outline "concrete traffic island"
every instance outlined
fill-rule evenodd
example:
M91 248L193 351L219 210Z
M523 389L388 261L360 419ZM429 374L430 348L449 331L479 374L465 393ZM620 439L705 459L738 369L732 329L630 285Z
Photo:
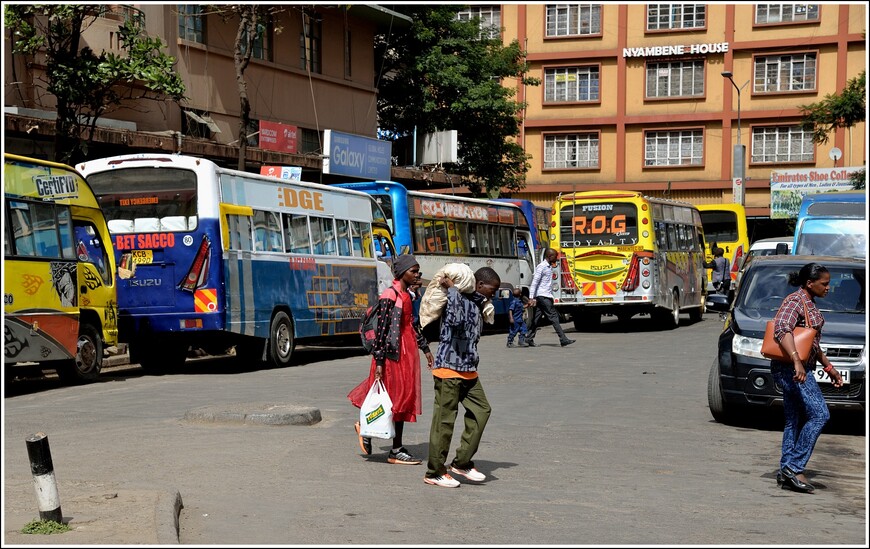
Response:
M268 403L238 403L207 406L191 410L185 413L184 420L192 422L283 426L284 425L313 425L319 423L322 419L320 409L313 407Z

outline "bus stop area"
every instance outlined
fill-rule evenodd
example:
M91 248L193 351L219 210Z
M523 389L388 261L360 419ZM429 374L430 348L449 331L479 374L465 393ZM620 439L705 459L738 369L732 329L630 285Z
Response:
M95 383L71 387L47 378L6 386L4 458L4 545L69 544L350 544L529 544L812 545L866 543L866 443L863 417L834 415L815 450L807 472L817 489L811 496L780 489L775 480L782 433L777 409L736 426L715 423L707 406L707 377L721 323L709 314L700 322L683 321L676 330L663 330L648 317L633 318L627 327L607 318L593 334L566 329L578 344L562 349L551 327L540 330L537 348L505 348L505 333L484 335L481 341L481 378L494 411L474 463L489 478L481 484L462 480L459 489L423 485L425 465L400 467L386 462L390 441L374 439L372 456L361 456L353 426L359 414L345 394L366 375L370 358L357 349L299 347L292 368L251 367L234 358L190 358L181 370L161 376L147 375L136 365L108 368ZM39 516L24 440L35 432L45 432L49 440L63 513L74 531L48 536L19 534L20 527ZM188 414L210 407L226 411L265 403L317 408L322 420L310 425L243 424L185 419ZM431 381L423 374L423 415L405 428L404 445L415 455L426 458L433 395ZM172 539L177 494L180 500L178 538Z

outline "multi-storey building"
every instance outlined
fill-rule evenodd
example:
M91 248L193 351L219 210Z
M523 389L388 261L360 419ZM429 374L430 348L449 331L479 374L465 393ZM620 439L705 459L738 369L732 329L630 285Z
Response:
M377 66L374 48L374 35L401 31L410 27L410 18L376 5L352 5L276 4L280 11L261 21L250 64L245 71L252 122L248 134L247 170L258 171L262 165L301 166L305 180L332 182L343 178L323 174L325 129L374 139L377 135ZM168 102L140 102L109 114L99 122L89 157L138 152L175 152L203 156L235 168L239 154L240 102L233 53L239 19L206 12L204 4L144 4L99 6L99 18L83 32L81 47L120 54L118 26L126 18L136 18L150 36L159 36L166 44L165 51L177 59L175 69L185 84L187 99L179 105ZM43 58L11 55L11 29L4 29L4 150L20 154L52 159L54 130L52 98L37 86L44 76ZM392 167L392 178L404 181L443 179L443 175Z
M515 39L527 50L532 75L541 79L541 86L519 87L518 98L527 103L519 140L532 158L525 191L513 195L547 205L560 193L598 189L626 189L698 203L732 202L733 179L740 174L733 157L737 143L745 146L744 185L748 217L769 217L771 170L865 166L867 150L865 123L833 132L827 144L814 145L810 132L800 129L800 106L815 103L843 89L849 79L866 70L866 7L863 3L787 4L600 4L513 4L473 6L459 17L481 17L481 24L500 26L505 43ZM838 163L828 157L834 146L843 153Z

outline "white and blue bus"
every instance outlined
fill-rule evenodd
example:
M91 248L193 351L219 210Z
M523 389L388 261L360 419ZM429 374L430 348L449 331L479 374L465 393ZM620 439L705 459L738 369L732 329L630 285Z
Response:
M108 221L118 264L119 341L128 342L132 361L152 370L163 370L183 364L191 345L219 355L234 345L237 354L283 366L289 365L296 344L356 336L364 310L377 299L379 262L375 256L372 224L377 204L365 193L312 183L294 182L220 167L208 160L189 156L158 154L134 154L88 161L78 166L89 182Z
M396 246L403 253L413 253L420 264L425 281L449 262L465 263L475 270L485 266L492 267L500 276L503 289L521 288L526 295L535 269L533 236L523 211L516 205L511 203L407 190L401 183L389 181L371 181L339 184L335 186L366 192L372 195L384 211L391 226ZM506 319L510 292L501 292L493 299L497 321Z
M867 203L865 190L808 194L803 196L796 223L792 254L801 255L828 255L866 258L867 242L866 209Z

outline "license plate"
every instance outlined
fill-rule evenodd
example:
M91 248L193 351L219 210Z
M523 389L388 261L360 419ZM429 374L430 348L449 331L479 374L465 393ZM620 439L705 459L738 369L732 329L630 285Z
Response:
M587 303L594 302L609 302L613 301L613 298L588 298L585 300Z
M819 368L814 371L814 374L818 383L832 383L832 380L828 374L823 371L823 369ZM841 375L844 385L850 384L850 370L843 370L837 369Z
M132 250L132 256L133 262L139 264L149 264L153 262L153 250Z

